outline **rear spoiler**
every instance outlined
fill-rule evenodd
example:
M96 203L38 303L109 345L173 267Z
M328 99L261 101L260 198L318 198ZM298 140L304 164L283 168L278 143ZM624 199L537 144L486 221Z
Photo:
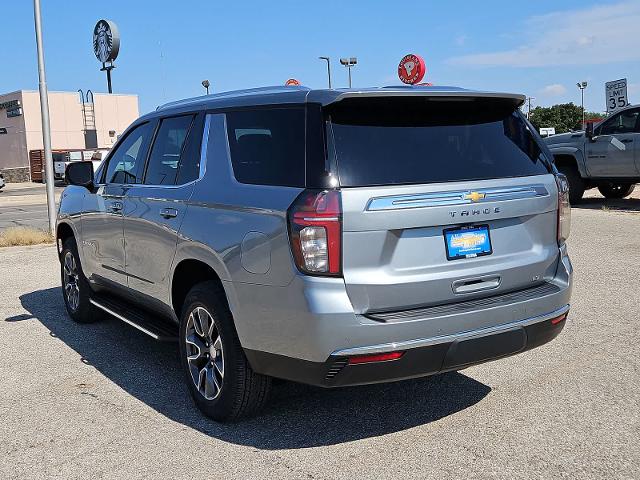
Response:
M336 103L346 99L363 98L406 97L424 97L442 100L451 99L451 101L480 98L486 99L490 98L506 100L511 100L515 109L524 104L526 96L521 94L495 92L475 91L450 87L446 88L438 87L383 87L375 89L351 90L339 91L341 90L313 90L308 93L307 98L307 102L320 103L324 106Z

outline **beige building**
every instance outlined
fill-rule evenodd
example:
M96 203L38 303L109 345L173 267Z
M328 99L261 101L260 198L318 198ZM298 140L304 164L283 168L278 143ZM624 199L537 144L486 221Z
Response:
M139 116L138 99L137 95L106 94L81 94L77 92L49 92L49 108L50 112L52 149L64 151L111 147L121 133ZM39 95L37 91L22 90L0 95L0 170L8 181L29 181L29 152L43 149Z

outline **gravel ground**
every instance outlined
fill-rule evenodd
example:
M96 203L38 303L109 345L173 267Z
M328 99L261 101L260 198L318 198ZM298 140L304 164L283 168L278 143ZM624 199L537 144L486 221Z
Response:
M261 417L233 425L219 425L199 415L181 381L175 347L160 344L114 319L86 326L73 324L65 314L59 288L58 267L53 246L0 249L0 393L0 478L319 478L640 478L640 346L637 340L640 285L637 278L640 261L640 199L609 204L592 197L583 208L574 208L570 250L576 271L572 311L564 331L554 342L524 354L445 375L391 384L328 391L285 382L277 385L270 405Z

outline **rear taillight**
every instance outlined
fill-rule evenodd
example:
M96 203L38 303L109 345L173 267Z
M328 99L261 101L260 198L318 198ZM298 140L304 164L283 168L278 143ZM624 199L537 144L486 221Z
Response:
M551 323L552 325L556 325L562 322L567 319L568 313L568 312L560 316L551 319Z
M391 361L400 359L404 354L404 352L388 352L390 353L372 354L355 356L348 359L348 364L352 365L370 363L374 363Z
M561 245L566 241L570 233L571 213L571 208L569 200L569 184L567 178L562 174L556 174L556 180L558 191L558 208L557 231L557 236L558 244Z
M290 207L288 213L289 228L291 247L295 262L300 271L307 274L337 276L341 276L341 227L342 217L340 191L334 190L322 191L310 190L304 190Z

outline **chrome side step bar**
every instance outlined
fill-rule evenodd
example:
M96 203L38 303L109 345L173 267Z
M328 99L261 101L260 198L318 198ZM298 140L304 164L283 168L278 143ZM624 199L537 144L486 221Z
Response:
M169 323L153 317L147 313L124 303L110 298L100 297L96 299L90 299L91 304L127 324L146 334L157 341L170 342L177 341L178 325L169 325Z

